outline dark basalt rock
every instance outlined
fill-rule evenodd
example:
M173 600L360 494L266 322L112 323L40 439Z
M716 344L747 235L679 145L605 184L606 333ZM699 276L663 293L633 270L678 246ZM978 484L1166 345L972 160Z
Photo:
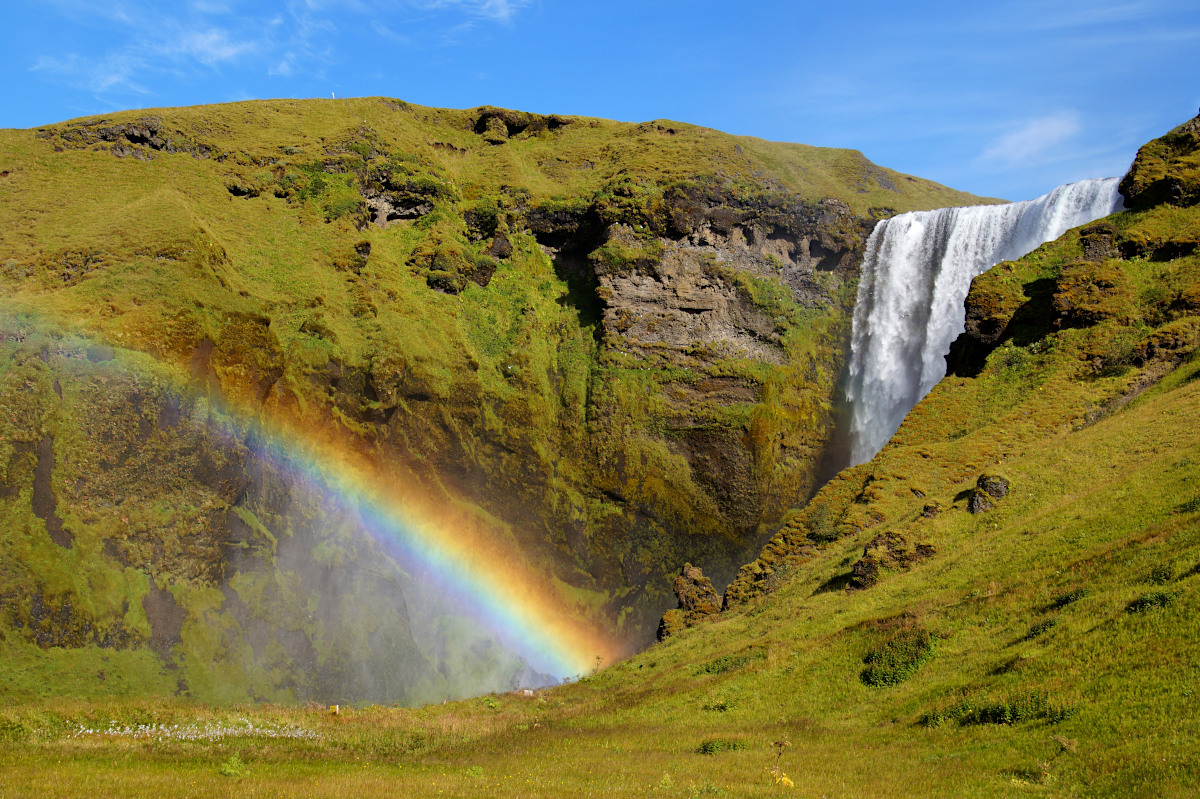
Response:
M877 583L884 568L906 569L933 556L936 549L926 544L911 546L907 538L895 532L885 532L872 539L863 550L863 557L852 565L852 574L849 584L852 588L865 589Z
M992 510L995 506L987 494L977 489L972 489L968 497L968 510L974 514L983 513Z
M1003 477L997 475L981 474L977 480L976 487L970 491L968 498L968 508L971 513L982 513L993 509L997 501L1007 496L1009 489L1009 481Z
M380 169L364 180L359 192L371 212L372 222L383 228L398 220L419 218L431 212L437 201L454 199L456 195L452 187L438 179L423 175L409 176Z
M475 133L480 134L484 140L492 144L502 144L512 137L524 134L536 134L546 131L552 131L571 124L571 120L554 115L547 116L488 106L477 109L478 114L473 126Z
M1006 496L1009 492L1009 481L1005 478L1001 476L992 474L981 474L977 480L977 487L995 499L1000 499Z
M1102 221L1084 228L1080 232L1080 243L1083 254L1083 260L1091 262L1098 262L1119 256L1119 252L1116 245L1116 241L1119 234L1115 225L1106 221Z
M684 565L680 573L673 581L673 589L679 603L679 607L664 614L658 629L658 639L663 640L675 632L698 623L704 619L720 613L722 606L722 599L713 586L711 580L704 576L701 569L688 563Z
M432 202L421 196L406 195L399 193L365 189L363 195L366 205L370 209L373 223L380 227L384 227L395 221L405 219L415 219L430 213L434 207Z
M63 527L63 520L57 515L57 501L51 485L51 479L55 464L54 439L46 434L40 441L36 450L37 459L33 482L32 509L34 514L45 522L47 532L54 543L63 548L72 548L74 543L74 535Z
M502 233L497 233L492 240L485 252L488 256L498 259L505 259L510 257L513 252L513 248L507 237Z
M169 658L172 648L182 640L181 636L185 612L175 599L174 595L168 590L160 588L151 578L148 593L142 598L142 606L151 627L150 648L165 659Z
M104 143L113 144L109 151L118 157L131 156L138 160L151 160L156 152L177 153L187 153L198 159L211 157L215 151L209 145L192 141L178 132L169 130L160 116L148 116L131 123L105 124L104 119L71 124L64 130L55 128L39 130L39 136L46 138L57 138L64 146L72 148L82 148Z

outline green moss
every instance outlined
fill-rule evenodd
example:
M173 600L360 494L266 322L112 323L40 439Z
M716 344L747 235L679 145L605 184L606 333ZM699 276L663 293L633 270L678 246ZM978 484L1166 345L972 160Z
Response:
M629 230L614 235L604 244L592 251L588 258L596 264L598 270L615 274L625 274L640 270L650 269L661 260L664 249L660 239L648 230Z
M827 393L837 373L844 309L792 308L780 283L745 279L742 291L776 320L787 363L780 367L730 358L705 369L614 354L579 296L590 291L547 257L525 224L536 210L621 230L592 259L604 269L654 269L681 192L694 190L729 206L759 203L764 214L796 205L755 154L737 154L735 138L690 125L637 125L501 111L428 109L375 98L343 101L277 101L109 115L100 127L71 123L0 134L0 157L8 170L0 213L24 224L0 229L0 291L3 295L3 407L19 409L0 423L0 468L25 487L1 509L12 545L3 561L27 565L0 578L4 591L43 590L56 609L73 607L72 621L53 622L53 634L78 645L86 625L145 645L154 632L142 606L151 572L188 616L175 657L192 695L226 702L250 695L286 699L315 695L286 651L238 645L242 620L211 591L228 583L252 612L291 618L329 672L372 631L356 624L342 637L300 619L309 599L288 577L267 567L306 528L238 495L250 453L245 444L247 416L285 414L393 463L397 482L419 481L448 503L461 498L442 472L486 488L467 499L468 513L521 522L500 532L595 624L636 638L651 633L670 592L663 575L692 555L730 573L758 527L811 485L812 462L830 425ZM747 473L763 493L755 520L733 524L681 449L691 436L751 452ZM55 437L57 511L77 543L70 552L47 540L43 522L29 512L29 460L13 443L36 443L47 430ZM714 376L762 387L762 401L702 407L683 433L663 387ZM772 161L794 178L807 168L820 177L799 185L806 197L839 196L858 208L858 190L824 179L840 152L770 148ZM117 158L88 131L150 119L169 149L128 141L143 158ZM303 543L305 556L331 566L369 559L339 521L324 540ZM371 224L366 203L382 197L417 216ZM896 208L942 206L957 192L900 193ZM229 557L249 559L249 573L230 583ZM502 235L514 251L493 258L490 237ZM404 701L446 689L433 677ZM106 348L113 360L89 362L88 347ZM226 415L207 396L248 412ZM237 541L222 540L227 523L240 527Z
M973 698L965 698L945 709L925 715L922 721L929 726L937 726L944 723L952 722L962 725L1011 725L1026 722L1043 721L1049 724L1055 724L1065 721L1079 712L1079 707L1056 700L1048 691L1032 690L1009 695L998 701L977 700Z
M1143 613L1152 610L1164 608L1174 603L1177 598L1177 593L1172 591L1156 591L1144 595L1130 602L1125 609L1130 613Z
M715 675L738 670L763 657L763 653L758 650L749 650L741 652L722 656L702 664L694 670L697 675L706 674Z

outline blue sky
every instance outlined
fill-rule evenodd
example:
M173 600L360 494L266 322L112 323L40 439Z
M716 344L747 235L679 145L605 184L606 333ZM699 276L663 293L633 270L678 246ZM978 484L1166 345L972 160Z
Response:
M540 112L581 114L630 121L667 118L765 138L858 149L879 164L982 195L1026 200L1069 180L1122 174L1141 144L1195 114L1200 103L1200 12L1194 0L1031 0L804 3L649 0L230 0L5 0L6 48L1 56L0 127L27 127L120 109L202 104L254 98L386 95L431 106L466 107L489 104Z

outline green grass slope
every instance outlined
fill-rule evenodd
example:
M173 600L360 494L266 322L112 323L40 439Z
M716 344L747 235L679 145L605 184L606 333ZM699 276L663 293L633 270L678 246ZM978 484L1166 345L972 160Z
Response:
M872 531L825 546L758 606L688 631L581 682L536 698L508 695L419 711L371 709L334 717L315 709L211 711L193 706L130 704L14 706L4 712L6 734L16 743L2 755L8 795L113 792L136 796L183 789L195 796L267 791L277 795L333 795L350 791L398 790L410 795L787 796L769 770L776 766L806 794L836 796L1189 796L1200 782L1195 753L1200 731L1192 706L1200 667L1196 645L1200 607L1200 464L1197 460L1200 363L1185 364L1119 411L1076 430L1084 416L1064 420L1001 464L1012 490L991 512L972 516L954 496L981 469L996 470L996 457L980 454L976 463L899 474L901 445L875 464L895 482L868 506L885 516L882 525L937 549L928 561L888 575L867 591L842 588ZM111 723L205 726L213 716L229 725L297 726L319 739L274 738L271 732L245 731L215 742L179 740L176 733L107 734ZM909 485L917 480L946 510L926 520ZM72 738L81 726L100 731Z
M312 521L290 526L266 489L245 498L254 468L244 437L250 420L284 418L372 459L382 474L496 528L495 542L553 578L562 606L623 642L645 642L671 596L664 576L689 557L729 577L795 499L811 492L826 437L854 284L853 265L814 269L804 294L785 286L774 235L796 238L805 258L849 261L876 216L979 199L875 166L855 152L758 141L671 121L634 124L483 108L457 112L368 97L335 101L269 101L118 113L0 135L0 312L3 407L0 424L6 564L0 573L9 618L33 656L53 646L73 647L90 664L92 631L104 629L135 650L158 636L142 607L154 591L167 592L184 610L183 649L212 653L189 637L238 602L214 595L234 570L223 558L229 543L270 554L279 540L312 549ZM699 271L757 320L771 358L651 343L631 355L634 335L601 321L608 300L596 275L632 282L661 275L666 257L709 228L732 237L762 233L752 272L695 256ZM259 574L272 588L244 586L237 599L261 617L271 602L304 604L284 586L306 582L265 555ZM297 664L258 652L247 696L294 698ZM51 516L34 506L51 494L64 531L82 544L69 554L47 537ZM159 662L148 655L120 671L132 680ZM158 667L154 691L183 684Z
M15 704L1 712L0 732L12 743L0 756L7 794L75 795L81 792L315 795L393 791L416 796L1045 796L1188 797L1200 792L1200 715L1194 712L1200 669L1200 362L1196 206L1148 199L1131 187L1131 210L1086 227L977 279L968 300L969 336L957 344L952 374L914 409L891 444L869 463L844 472L795 515L730 588L725 612L574 684L532 696L508 694L414 711L374 707L333 715L323 708L212 709L179 703L120 702ZM1151 155L1169 144L1181 160L1200 150L1200 120L1143 149ZM1136 186L1147 158L1139 157L1125 186Z

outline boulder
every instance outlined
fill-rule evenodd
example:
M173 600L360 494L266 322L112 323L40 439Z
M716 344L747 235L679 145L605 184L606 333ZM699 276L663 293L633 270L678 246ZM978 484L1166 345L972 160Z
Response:
M877 536L868 543L864 549L862 558L853 564L850 585L854 588L864 589L874 585L879 579L883 568L893 568L906 569L933 556L936 550L930 545L920 543L913 547L905 536L894 532L886 532Z
M673 582L673 589L678 601L678 608L664 613L658 628L658 639L663 640L670 635L692 625L721 612L722 599L713 586L711 580L705 576L700 568L687 563Z
M1009 481L1002 476L991 474L982 474L978 477L976 487L971 490L968 499L968 508L971 513L982 513L994 509L996 501L1005 497L1009 491Z
M996 499L1000 499L1008 495L1010 485L1008 480L1002 476L991 474L981 474L977 480L977 488Z

